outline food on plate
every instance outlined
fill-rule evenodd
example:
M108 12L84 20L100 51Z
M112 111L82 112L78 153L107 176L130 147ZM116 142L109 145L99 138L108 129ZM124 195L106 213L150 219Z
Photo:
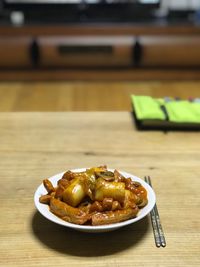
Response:
M49 205L50 211L62 219L68 222L81 225L94 225L92 226L111 224L127 220L136 217L140 209L147 205L148 202L146 189L138 182L134 181L130 178L124 177L118 170L111 171L107 169L107 166L100 166L87 169L80 172L66 171L58 181L56 186L52 185L51 181L47 179L43 180L43 184L48 194L40 196L39 201L41 203Z

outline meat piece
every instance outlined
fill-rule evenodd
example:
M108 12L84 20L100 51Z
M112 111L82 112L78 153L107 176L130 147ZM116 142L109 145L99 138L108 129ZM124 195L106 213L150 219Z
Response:
M69 181L75 178L75 173L74 173L69 170L70 171L65 172L62 177L62 179L65 179Z
M83 224L89 220L91 216L82 210L81 209L72 207L65 203L59 200L60 199L51 198L50 203L50 211L64 220L69 222L82 225Z
M102 202L103 210L106 211L111 211L112 210L113 200L112 198L104 198Z
M57 184L59 185L57 186L60 186L64 188L66 188L70 185L70 181L69 181L65 179L60 179Z
M121 204L117 201L113 201L112 206L112 211L118 210L122 209Z
M58 186L56 189L55 194L55 198L62 200L63 196L63 193L65 189L61 186Z
M136 206L137 196L132 192L128 190L125 190L125 197L123 208L127 209L128 208L133 208L133 210Z
M55 189L52 184L48 179L44 179L43 182L43 184L48 193L49 194L50 194L55 191Z
M119 172L120 171L114 170L114 177L116 182L125 182L126 178Z
M137 206L135 209L131 209L131 208L121 210L102 212L98 212L92 215L92 224L93 226L98 225L102 225L116 223L130 219L135 217L138 211L138 210Z
M49 204L50 203L51 195L46 194L48 195L43 195L39 198L39 202L43 204Z
M91 204L90 208L90 212L99 212L103 211L103 208L101 203L97 201L95 201Z

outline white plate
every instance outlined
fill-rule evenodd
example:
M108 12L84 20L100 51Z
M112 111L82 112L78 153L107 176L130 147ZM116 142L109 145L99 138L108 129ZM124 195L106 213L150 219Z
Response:
M133 175L123 171L118 171L125 177L130 177L132 180L140 182L142 185L147 191L148 203L145 207L141 209L135 218L127 220L122 222L106 225L94 226L82 225L78 225L64 221L55 215L49 210L49 206L45 204L40 203L39 200L40 196L46 194L46 190L42 184L38 187L35 193L34 198L35 205L38 211L45 217L51 221L64 226L75 229L76 230L87 232L104 232L118 229L119 228L136 222L140 220L146 216L153 208L155 204L156 199L155 194L152 188L145 182L141 179ZM54 184L52 185L57 186L57 181L61 178L64 173L65 172L54 175L48 179ZM77 169L71 170L74 172L79 172L84 171L87 169L83 168L81 169ZM115 171L112 169L107 169L110 171Z

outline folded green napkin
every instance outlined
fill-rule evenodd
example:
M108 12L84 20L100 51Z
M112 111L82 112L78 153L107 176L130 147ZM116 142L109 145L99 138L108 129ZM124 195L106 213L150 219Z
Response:
M165 103L165 107L167 111L169 119L169 121L175 122L186 123L200 123L200 103L191 102L187 101L171 101L173 102L169 102Z
M133 106L136 119L141 122L147 122L148 126L152 122L158 126L160 121L160 124L169 126L184 125L189 125L194 124L200 126L200 103L195 101L183 100L178 100L170 98L164 99L166 98L153 98L149 96L141 96L131 95L131 99Z
M136 115L137 118L142 120L145 119L156 119L165 120L165 115L160 107L162 104L162 99L153 99L152 97L148 96L137 96L133 95L131 96L132 100L132 104L133 103Z

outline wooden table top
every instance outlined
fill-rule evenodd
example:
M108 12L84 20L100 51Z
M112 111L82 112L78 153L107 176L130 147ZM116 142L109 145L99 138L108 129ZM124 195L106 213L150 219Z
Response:
M84 267L94 266L98 267L167 266L200 266L200 222L199 203L200 167L200 145L198 132L166 132L152 131L144 132L136 130L130 112L80 112L46 113L18 113L0 113L0 175L1 179L0 210L1 214L0 225L0 266L59 266ZM149 216L134 224L109 233L93 234L78 232L50 222L37 212L33 200L34 192L43 179L65 170L80 167L98 166L106 163L108 167L126 171L141 177L145 175L151 175L157 198L157 203L167 243L166 248L159 248L155 246L152 228Z

